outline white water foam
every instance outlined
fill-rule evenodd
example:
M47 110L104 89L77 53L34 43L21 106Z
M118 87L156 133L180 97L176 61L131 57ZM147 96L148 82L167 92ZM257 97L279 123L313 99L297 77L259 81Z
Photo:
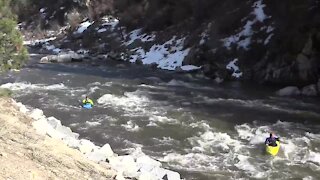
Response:
M127 124L122 124L121 126L125 128L126 130L132 132L136 132L140 130L140 127L138 125L131 121L128 121Z
M164 154L162 161L167 162L169 165L178 169L184 169L201 172L204 170L211 172L218 171L227 171L235 177L242 176L239 172L242 171L246 174L246 177L255 178L268 178L272 174L284 173L278 168L283 165L285 169L290 172L291 166L300 166L305 163L304 168L310 167L312 171L320 171L320 149L313 147L315 143L320 143L320 134L305 132L310 129L302 124L296 123L278 121L277 123L269 125L260 125L244 124L235 126L236 134L229 134L222 132L218 132L208 125L206 122L189 124L191 128L197 128L201 127L205 131L195 136L187 139L190 145L185 149L185 153L179 153L175 152ZM278 156L274 158L260 152L259 147L263 148L265 138L269 136L269 131L276 131L280 137L281 143L281 148ZM293 172L288 174L288 177L299 177L300 173ZM233 165L239 170L234 170ZM313 178L317 176L309 176Z

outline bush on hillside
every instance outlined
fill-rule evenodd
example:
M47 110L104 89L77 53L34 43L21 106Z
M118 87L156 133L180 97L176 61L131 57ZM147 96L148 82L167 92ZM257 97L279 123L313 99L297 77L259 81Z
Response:
M20 32L17 28L17 24L15 20L15 16L11 11L10 4L10 0L0 0L0 69L1 71L5 70L14 69L20 68L24 63L24 62L27 58L27 51L25 47L23 45L23 40L22 36Z
M0 97L11 97L13 93L11 90L4 88L0 88Z

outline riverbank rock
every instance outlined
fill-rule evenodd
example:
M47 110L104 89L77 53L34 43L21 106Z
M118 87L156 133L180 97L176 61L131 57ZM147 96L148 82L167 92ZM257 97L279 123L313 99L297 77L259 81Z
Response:
M301 94L301 93L298 87L292 86L288 86L290 87L286 87L277 91L276 94L279 96L296 96Z
M85 139L81 139L80 142L80 144L79 149L81 153L86 154L91 152L97 147L90 141Z
M40 63L63 63L78 62L82 62L85 57L86 56L77 53L71 52L69 53L56 55L52 55L46 56L41 58Z
M0 175L0 179L28 179L32 180L53 179L74 179L78 180L99 179L111 180L115 178L116 173L110 166L106 165L103 166L95 163L85 158L78 150L72 149L65 145L62 141L51 138L47 136L39 135L32 127L32 123L41 121L48 125L44 119L42 119L35 121L21 112L19 112L19 108L9 99L0 99L0 122L1 126L0 131L1 136L0 141L0 167L1 171Z
M307 86L302 89L302 95L309 96L317 96L317 86L314 84Z

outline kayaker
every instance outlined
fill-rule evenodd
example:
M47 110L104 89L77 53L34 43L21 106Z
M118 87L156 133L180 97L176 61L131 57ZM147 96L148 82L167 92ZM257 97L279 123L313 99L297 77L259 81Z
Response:
M82 101L83 105L87 104L91 104L93 107L94 104L92 100L86 96L84 100Z
M266 137L265 143L266 145L276 147L277 145L276 141L279 141L279 138L278 137L274 135L275 134L271 132L269 137L267 139Z

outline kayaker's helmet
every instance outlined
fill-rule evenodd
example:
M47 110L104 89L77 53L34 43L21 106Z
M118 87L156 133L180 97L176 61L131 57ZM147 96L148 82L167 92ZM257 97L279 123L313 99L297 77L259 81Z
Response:
M270 137L273 137L274 135L274 133L272 132L270 132Z

